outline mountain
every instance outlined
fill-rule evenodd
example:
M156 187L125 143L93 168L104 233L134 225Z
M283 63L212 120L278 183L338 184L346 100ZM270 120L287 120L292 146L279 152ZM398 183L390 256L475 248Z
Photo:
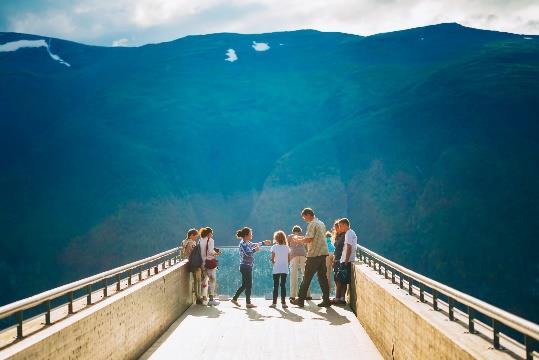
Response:
M1 304L176 246L188 228L212 225L218 245L235 245L234 230L245 224L254 228L256 239L269 238L274 230L302 223L298 212L310 205L328 226L338 217L349 216L363 245L419 272L537 322L539 294L538 230L536 224L539 214L539 37L470 29L457 24L443 24L365 37L307 30L253 35L219 34L186 37L170 42L131 48L97 47L28 34L0 33L0 195L0 268L8 278L0 284ZM27 39L34 45L7 52L7 44ZM238 60L226 62L228 49L233 49Z

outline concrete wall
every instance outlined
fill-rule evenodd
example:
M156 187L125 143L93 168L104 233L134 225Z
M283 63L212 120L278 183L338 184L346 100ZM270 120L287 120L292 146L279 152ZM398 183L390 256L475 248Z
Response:
M8 348L0 353L0 358L25 359L135 359L145 352L152 344L192 303L189 273L184 262L130 287L39 332Z
M350 302L357 317L385 359L510 359L509 355L501 351L494 350L489 342L476 335L469 334L466 328L457 323L449 321L443 313L432 310L431 306L421 302L415 297L410 295L366 265L358 262L353 266Z

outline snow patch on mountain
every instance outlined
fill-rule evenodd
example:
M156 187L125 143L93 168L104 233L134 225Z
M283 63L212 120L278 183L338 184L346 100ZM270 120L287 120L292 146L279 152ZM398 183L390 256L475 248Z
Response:
M6 43L0 45L0 52L11 52L16 51L22 48L37 48L44 47L51 58L56 61L68 67L72 66L57 55L52 53L50 50L49 44L45 40L41 39L39 40L20 40Z

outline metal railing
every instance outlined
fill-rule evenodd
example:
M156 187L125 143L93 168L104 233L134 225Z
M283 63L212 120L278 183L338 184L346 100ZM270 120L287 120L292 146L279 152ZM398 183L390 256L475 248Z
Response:
M523 342L514 339L525 351L525 358L529 360L533 359L535 342L539 340L539 325L524 319L450 287L417 273L379 255L362 246L358 246L357 251L358 258L387 279L391 278L393 285L398 282L400 289L405 289L406 282L408 295L415 295L419 297L420 302L425 303L425 293L431 298L431 306L434 311L439 311L440 296L447 298L447 315L450 321L455 321L455 310L458 303L466 307L468 331L472 334L477 334L475 327L479 314L491 320L491 326L481 324L491 331L490 339L495 349L500 350L500 324L523 336Z
M133 276L138 277L138 283L158 273L168 267L170 267L181 261L181 248L173 248L150 257L127 264L108 271L103 272L93 276L58 287L4 306L0 307L0 319L4 319L10 316L14 315L16 320L16 340L22 339L25 335L23 331L24 322L23 317L24 311L42 306L45 311L39 315L45 315L44 327L51 325L51 302L67 295L67 301L63 303L64 307L67 303L68 311L68 316L75 313L74 308L74 295L76 291L84 289L86 293L86 306L92 305L92 293L103 290L103 300L110 296L109 291L109 286L115 287L115 294L133 285ZM127 284L122 289L122 284L127 278ZM102 287L94 287L99 283ZM109 283L109 279L115 280Z

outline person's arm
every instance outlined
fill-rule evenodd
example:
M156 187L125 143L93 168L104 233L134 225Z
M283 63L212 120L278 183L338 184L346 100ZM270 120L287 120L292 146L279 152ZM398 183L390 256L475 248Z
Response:
M271 256L271 260L272 264L275 264L275 253L276 252L272 251Z
M314 226L312 222L307 226L306 236L297 236L296 238L296 242L304 244L307 244L312 242L314 238Z
M345 263L346 263L350 262L350 258L352 253L352 245L347 243L345 247Z
M214 240L212 237L208 243L208 254L210 254L212 256L218 256L219 254L219 253L215 251Z

